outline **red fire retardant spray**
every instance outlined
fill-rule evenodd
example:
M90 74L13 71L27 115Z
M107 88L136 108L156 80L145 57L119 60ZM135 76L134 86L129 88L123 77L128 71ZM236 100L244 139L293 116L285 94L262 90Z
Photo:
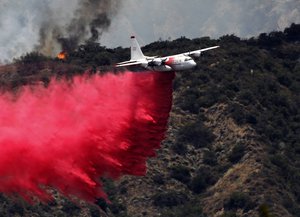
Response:
M76 197L91 202L100 197L106 198L106 194L101 187L100 177L107 177L116 179L125 174L143 176L146 172L146 159L155 156L155 150L159 148L164 137L172 102L172 81L175 73L153 72L146 72L140 73L126 72L118 75L109 73L104 75L76 76L70 81L53 79L47 88L40 86L26 86L21 88L17 95L6 93L0 95L0 191L9 195L17 194L30 201L34 198L44 201L52 198L49 188L54 188L67 197Z

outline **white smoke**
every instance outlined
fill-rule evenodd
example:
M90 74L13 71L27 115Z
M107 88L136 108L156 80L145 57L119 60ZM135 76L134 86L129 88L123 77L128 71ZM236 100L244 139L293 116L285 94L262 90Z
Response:
M39 44L40 34L40 30L43 24L51 19L58 24L62 26L69 22L72 18L72 11L74 11L76 7L77 1L71 1L66 4L62 5L60 0L21 0L23 1L15 0L0 0L0 26L1 30L0 35L0 61L4 62L12 60L14 58L31 51Z

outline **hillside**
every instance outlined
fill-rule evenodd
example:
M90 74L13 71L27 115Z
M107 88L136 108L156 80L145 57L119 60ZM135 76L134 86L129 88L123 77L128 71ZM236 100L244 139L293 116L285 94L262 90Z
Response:
M157 157L148 160L148 174L144 177L124 177L119 181L104 180L105 188L112 203L108 204L100 198L95 205L69 201L57 194L57 200L50 203L31 206L21 201L1 196L0 216L98 216L121 217L129 216L206 217L229 217L278 216L295 217L300 216L300 67L300 25L294 24L283 32L262 33L257 38L241 39L233 35L227 35L215 40L205 37L191 40L183 37L172 41L158 41L142 48L146 55L164 55L183 52L201 47L220 45L220 49L206 53L197 61L198 65L194 70L177 73L174 81L173 106L170 116L168 132ZM53 60L34 53L25 55L14 64L0 67L0 83L3 91L15 90L21 85L42 82L46 87L52 76L63 76L70 77L76 73L81 73L87 69L93 74L98 68L102 71L110 70L110 65L129 58L129 49L118 48L114 49L107 49L95 43L87 43L71 53L66 61Z

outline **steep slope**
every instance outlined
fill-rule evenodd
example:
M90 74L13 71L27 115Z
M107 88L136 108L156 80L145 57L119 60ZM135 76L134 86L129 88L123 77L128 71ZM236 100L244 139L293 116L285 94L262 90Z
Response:
M234 36L223 36L217 43L221 45L221 49L206 55L200 60L198 69L189 72L177 73L177 77L174 83L174 104L171 116L169 133L163 147L158 153L158 157L149 161L149 174L135 183L135 178L121 182L124 194L116 196L127 208L128 216L276 216L299 216L299 166L298 161L299 135L299 80L299 25L295 25L283 33L275 32L268 34L262 34L256 39L242 40ZM214 42L206 38L192 41L182 38L175 41L155 43L146 47L148 51L167 47L166 53L174 52L175 47L189 49L190 43L212 45ZM130 198L131 192L134 196L134 201Z

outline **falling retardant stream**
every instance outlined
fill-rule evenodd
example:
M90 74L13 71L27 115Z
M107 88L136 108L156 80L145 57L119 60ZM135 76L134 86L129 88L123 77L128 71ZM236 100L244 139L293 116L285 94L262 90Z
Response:
M0 94L0 191L9 195L17 194L30 201L33 197L44 201L52 198L49 189L54 188L67 197L75 196L86 201L92 201L100 197L106 198L106 194L101 187L100 177L107 177L115 179L127 174L141 176L146 174L146 161L149 157L153 157L164 137L172 102L172 81L175 73L153 72L145 72L139 73L125 72L118 74L108 73L104 75L75 76L71 81L53 79L47 88L38 85L22 87L17 94L5 93Z

